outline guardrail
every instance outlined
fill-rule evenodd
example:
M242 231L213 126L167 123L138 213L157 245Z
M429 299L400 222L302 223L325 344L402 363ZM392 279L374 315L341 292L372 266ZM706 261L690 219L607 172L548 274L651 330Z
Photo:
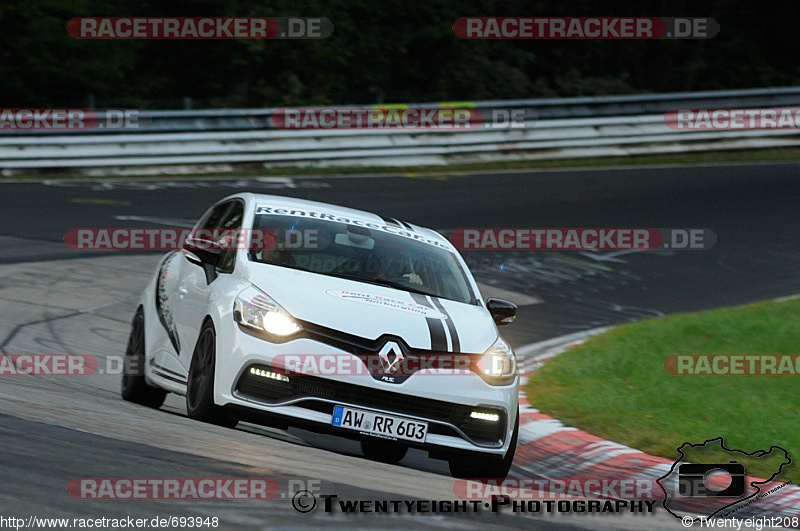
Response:
M80 133L34 132L29 130L24 134L0 134L0 169L4 175L42 171L77 171L89 174L166 172L185 171L219 171L243 164L270 167L295 166L409 166L509 160L533 160L789 146L800 145L797 129L753 130L673 130L666 125L663 112L673 108L740 108L800 106L800 87L787 88L545 100L517 100L468 103L484 111L498 109L524 109L526 121L517 127L452 130L355 129L343 130L274 130L269 119L274 109L257 109L178 111L154 111L149 126L137 130L85 131ZM424 104L411 107L439 107L446 104ZM564 115L568 118L545 118L549 115ZM648 113L628 115L646 109Z

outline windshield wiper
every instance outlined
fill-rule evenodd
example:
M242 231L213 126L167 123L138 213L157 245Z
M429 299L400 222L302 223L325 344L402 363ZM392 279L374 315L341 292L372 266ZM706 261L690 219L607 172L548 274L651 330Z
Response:
M360 282L383 286L403 291L441 298L449 299L438 294L432 292L421 290L403 283L396 282L386 279L370 279L346 274L327 272L329 273L320 273L296 265L284 263L258 262L259 263L271 265L318 274Z
M390 280L380 278L376 279L369 279L352 275L332 273L323 273L323 274L334 277L377 285L414 293L439 297L438 294L418 289L399 282L394 282Z
M256 260L255 262L260 264L271 265L285 268L290 269L313 273L315 272L305 268L297 265L283 262L275 263L277 262L269 262Z
M368 282L370 282L377 285L381 285L401 290L420 294L425 295L440 297L438 294L432 292L421 290L403 283L396 282L385 279L379 278Z

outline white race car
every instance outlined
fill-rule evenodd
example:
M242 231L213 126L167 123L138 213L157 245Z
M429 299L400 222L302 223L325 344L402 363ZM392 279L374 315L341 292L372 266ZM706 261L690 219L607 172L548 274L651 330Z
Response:
M500 299L483 299L463 259L446 238L432 230L361 211L326 204L283 197L242 193L224 199L208 209L179 250L165 255L144 292L132 323L121 395L127 400L158 409L169 391L185 397L188 417L233 428L239 420L284 428L291 426L358 439L366 457L386 462L399 462L410 446L427 450L432 458L447 460L454 477L504 478L509 471L517 442L519 376L514 352L498 334L497 325L514 321L516 306Z

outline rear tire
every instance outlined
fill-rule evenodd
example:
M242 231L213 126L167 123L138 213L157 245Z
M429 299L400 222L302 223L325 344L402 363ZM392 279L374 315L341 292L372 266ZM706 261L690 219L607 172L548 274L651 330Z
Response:
M225 427L232 428L238 423L238 419L222 407L215 404L213 395L215 374L216 346L216 334L212 323L208 321L201 330L191 361L187 383L186 406L188 416L193 419Z
M144 374L145 365L144 318L143 310L140 306L133 319L126 351L121 386L121 395L124 400L157 409L164 403L168 391L150 385L146 382Z
M361 449L364 456L371 460L386 463L396 463L402 460L407 453L408 447L401 443L376 438L374 439L366 439L361 441Z
M509 447L506 453L502 458L490 455L476 453L464 455L463 454L448 461L451 475L456 478L482 480L489 479L502 480L506 478L510 470L515 452L518 437L519 423L519 413L517 413L515 425Z

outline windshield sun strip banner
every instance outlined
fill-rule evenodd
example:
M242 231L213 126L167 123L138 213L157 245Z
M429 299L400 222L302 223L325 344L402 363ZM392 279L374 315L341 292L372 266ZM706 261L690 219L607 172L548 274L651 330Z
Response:
M278 208L259 205L256 209L255 215L274 215L292 217L298 217L349 224L396 235L431 245L455 254L446 242L408 230L398 223L381 222L368 220L361 218L352 218L341 215L293 208Z

